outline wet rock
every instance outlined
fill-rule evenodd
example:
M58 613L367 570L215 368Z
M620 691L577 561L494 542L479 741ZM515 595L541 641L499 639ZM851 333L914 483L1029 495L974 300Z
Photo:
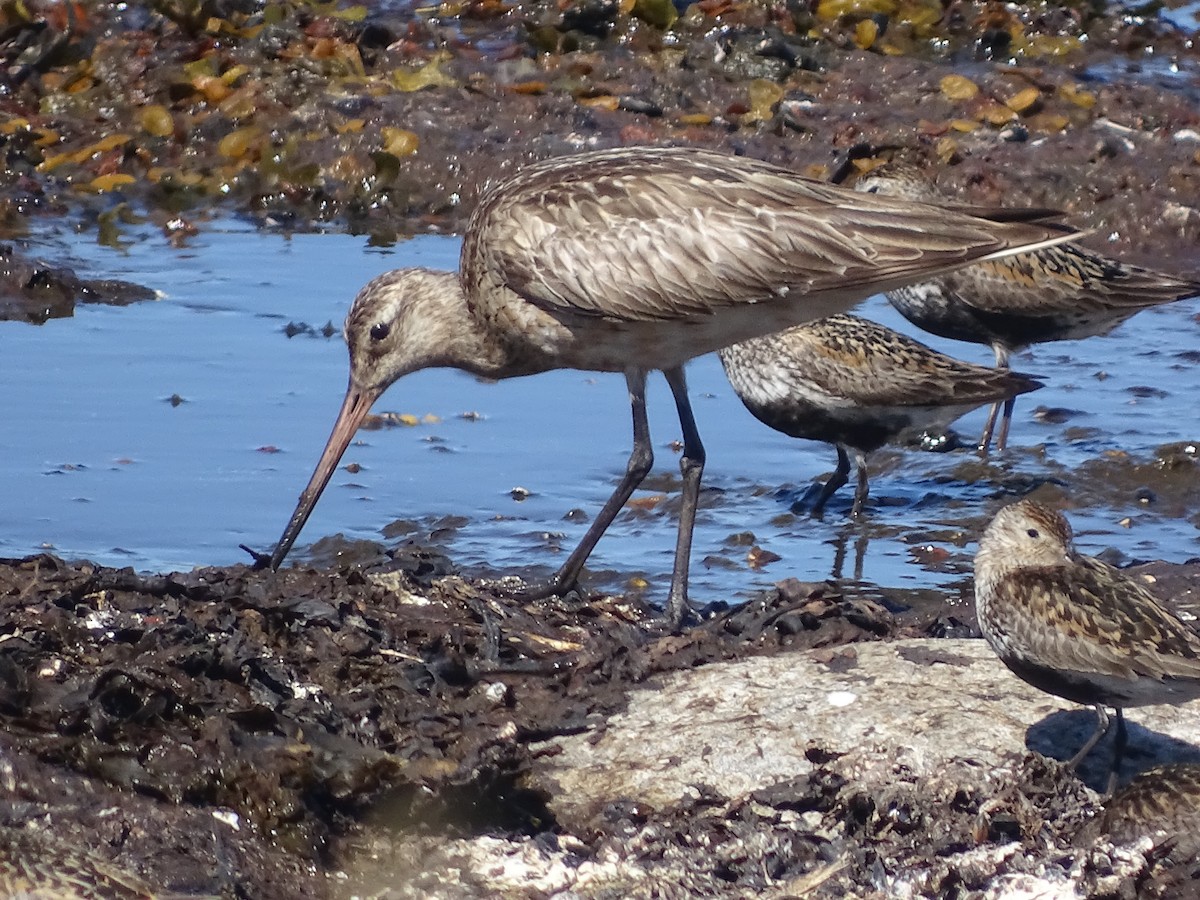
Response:
M114 279L85 280L80 278L70 269L29 258L11 244L0 244L0 320L15 319L41 325L50 319L73 316L76 302L123 306L156 298L155 291L142 286Z
M615 25L620 10L618 0L580 0L567 6L563 11L561 29L566 30L576 30L601 38L607 37Z

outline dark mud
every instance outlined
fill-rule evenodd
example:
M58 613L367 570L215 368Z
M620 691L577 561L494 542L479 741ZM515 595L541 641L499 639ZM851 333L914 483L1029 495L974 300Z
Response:
M707 0L683 10L657 2L506 3L484 0L417 11L401 3L370 10L341 3L169 2L0 4L0 141L7 162L0 177L0 316L35 322L70 314L74 302L134 302L154 289L96 281L22 252L41 218L68 214L107 243L131 217L147 217L182 244L216 207L252 216L265 227L303 229L329 222L389 241L416 231L460 229L484 180L532 159L589 147L641 143L692 143L770 159L821 176L853 145L904 145L937 168L941 182L976 202L1061 206L1110 253L1194 267L1200 234L1200 101L1194 76L1175 89L1114 74L1113 61L1177 58L1196 72L1193 38L1139 14L1107 15L1099 8L975 4L753 4ZM533 741L592 727L622 707L627 690L655 674L718 660L906 636L970 634L975 623L797 583L679 636L664 635L636 602L606 596L522 605L486 585L443 576L454 568L438 555L409 547L392 562L387 588L358 567L265 575L237 567L149 577L44 556L0 562L1 884L10 892L75 871L113 897L168 891L236 897L336 897L367 888L340 873L370 868L361 859L409 860L408 897L453 880L435 851L450 836L527 835L573 848L580 860L615 852L631 859L660 859L682 845L696 850L696 883L680 893L742 895L771 887L796 894L880 896L880 872L925 865L930 895L971 897L1001 875L1037 870L1042 849L1096 812L1095 798L1056 765L1030 756L1015 783L962 785L962 795L872 797L820 773L749 799L735 816L706 817L704 797L651 823L633 808L569 834L523 781ZM1158 895L1159 871L1195 872L1170 857L1117 877L1093 859L1095 896ZM1194 596L1195 569L1158 567L1161 589ZM970 866L945 862L951 851L1007 848ZM796 826L806 812L835 832Z
M920 623L905 624L875 603L794 584L773 599L719 615L683 636L663 636L645 610L612 597L519 604L482 585L404 574L426 566L423 552L409 548L388 572L293 570L270 576L239 567L150 577L42 556L0 563L0 704L5 826L49 834L65 848L87 851L164 889L256 897L333 896L323 876L348 863L341 842L386 813L388 827L449 834L554 832L542 801L520 785L530 742L587 728L622 707L625 691L656 673L725 658L913 633ZM24 833L8 836L19 854Z
M982 775L950 797L925 797L900 775L892 797L873 796L821 770L745 800L733 817L704 815L705 799L648 820L646 811L613 807L585 826L559 823L523 779L535 742L595 728L623 706L628 690L657 674L727 659L914 636L970 633L975 623L910 614L833 587L790 582L744 607L716 613L683 635L664 635L647 611L617 597L570 598L527 604L508 599L491 586L436 575L427 552L407 546L386 567L265 574L238 567L152 577L41 556L0 562L0 687L2 815L0 874L29 861L30 841L53 846L40 871L51 882L71 860L167 891L258 898L347 896L370 880L392 886L372 896L418 896L457 877L432 862L442 840L475 835L540 835L555 846L569 840L581 859L620 852L630 861L653 861L673 846L721 847L696 874L696 895L736 895L821 873L837 859L825 897L870 887L880 872L928 868L931 889L959 897L1003 873L1033 871L1047 833L1073 835L1098 811L1094 795L1056 762L1029 756L1017 785ZM1016 841L1025 849L979 865L971 884L950 855ZM1149 570L1175 597L1195 596L1200 578L1194 569L1160 565ZM378 858L412 867L411 879L378 873ZM811 814L837 834L798 828L797 813ZM452 895L472 896L464 883Z

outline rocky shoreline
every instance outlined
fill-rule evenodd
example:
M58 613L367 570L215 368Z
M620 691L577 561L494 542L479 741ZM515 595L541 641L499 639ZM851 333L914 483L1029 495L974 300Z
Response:
M152 576L42 556L0 561L0 776L4 783L0 884L10 894L52 884L58 896L395 897L826 896L830 897L1187 896L1200 874L1195 847L1156 843L1143 822L1133 844L1109 842L1096 773L1061 769L1089 715L1028 690L989 656L972 623L892 611L844 586L790 583L681 635L663 634L652 611L619 596L519 604L419 547L400 547L386 566L256 573L240 566ZM22 241L52 217L68 216L107 241L136 216L183 244L219 209L292 230L332 223L388 241L409 233L460 229L483 182L532 159L593 147L640 143L695 144L760 157L824 178L852 146L900 145L926 162L949 192L975 203L1057 206L1106 253L1196 274L1200 227L1200 53L1194 39L1151 17L1029 5L874 3L765 4L707 0L686 8L655 2L506 3L488 0L432 6L170 1L155 3L0 4L0 135L8 162L0 179L0 317L36 322L70 313L75 302L139 302L155 287L117 284L26 254ZM1200 718L1191 708L1135 716L1125 780L1163 761L1200 763ZM1195 565L1140 568L1162 595L1187 606L1200 588ZM1147 72L1160 58L1178 61L1178 88L1165 89ZM65 873L95 887L72 894ZM1196 798L1167 781L1162 796Z

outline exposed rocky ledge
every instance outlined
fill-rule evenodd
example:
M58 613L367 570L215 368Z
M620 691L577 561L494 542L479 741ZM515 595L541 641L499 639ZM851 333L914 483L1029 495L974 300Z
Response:
M1111 744L1104 741L1081 766L1082 783L1051 757L1069 758L1095 725L1091 711L1040 693L1012 676L981 640L918 640L860 644L705 666L664 676L631 695L627 710L581 734L554 738L537 747L528 786L543 791L562 831L557 838L446 840L417 839L375 846L367 882L391 884L387 896L741 896L745 878L722 879L722 869L761 868L760 896L956 896L1023 897L1135 896L1150 883L1169 891L1170 879L1198 865L1156 859L1149 838L1132 847L1115 848L1096 832L1102 800L1093 789L1106 780ZM1135 709L1130 714L1130 751L1122 777L1168 762L1200 763L1200 705ZM399 859L448 876L409 882L413 867L391 868ZM599 854L579 853L600 832L615 836ZM801 876L787 874L804 857L817 863ZM387 869L404 873L404 885L386 876Z

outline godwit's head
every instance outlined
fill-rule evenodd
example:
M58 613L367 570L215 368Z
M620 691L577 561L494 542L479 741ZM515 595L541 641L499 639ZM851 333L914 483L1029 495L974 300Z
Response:
M345 451L376 399L394 382L405 375L424 368L457 364L453 350L465 326L460 312L461 294L455 274L415 268L390 271L369 282L355 298L343 328L350 358L350 375L347 393L321 457L271 557L270 568L278 568L298 536Z
M420 268L387 271L364 286L355 299L345 321L344 334L349 352L351 387L377 396L400 377L425 368L457 364L451 353L464 326L452 302L460 294L456 274Z

